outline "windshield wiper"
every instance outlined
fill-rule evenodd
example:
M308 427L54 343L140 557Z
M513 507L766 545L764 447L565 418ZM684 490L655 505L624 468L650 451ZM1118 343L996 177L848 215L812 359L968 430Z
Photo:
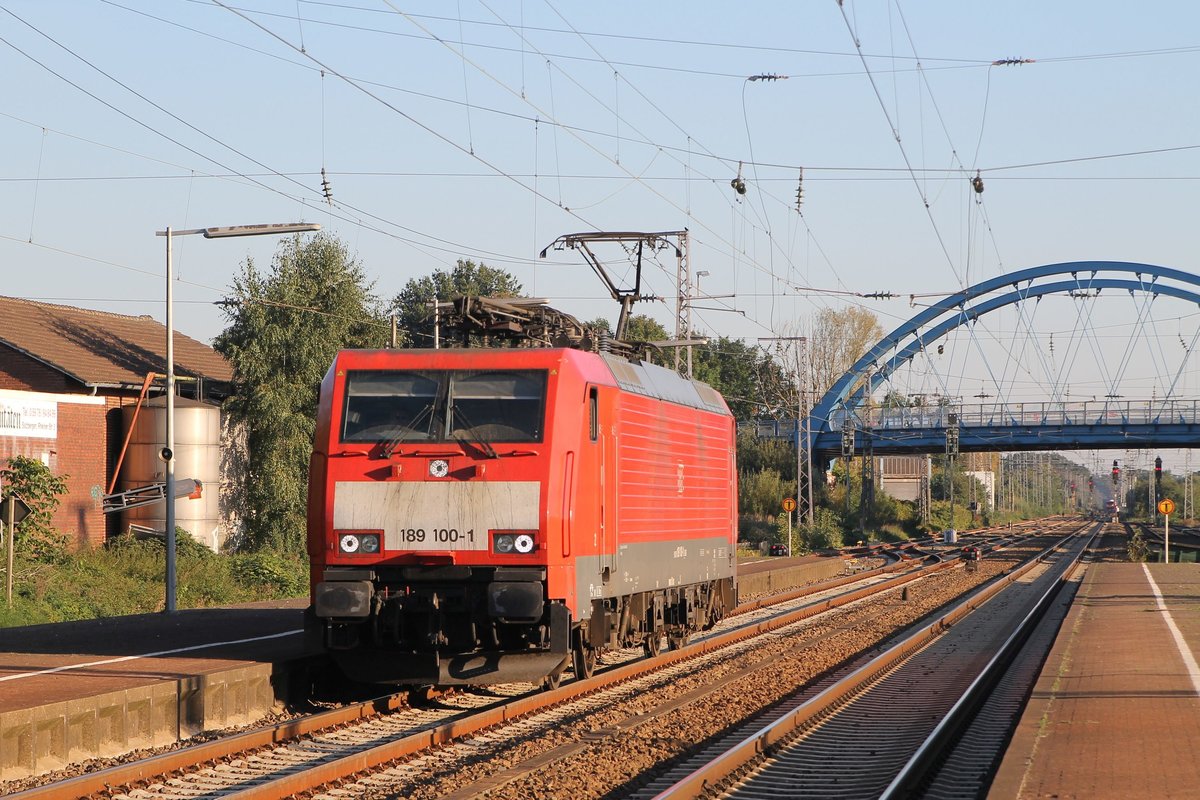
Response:
M427 416L431 416L436 406L436 401L428 404L411 420L406 424L400 427L398 432L380 446L380 452L384 458L390 458L398 445L405 439L408 432L416 431L417 427Z
M462 422L465 431L469 432L469 438L457 432L453 434L455 439L465 446L468 442L472 444L488 458L496 459L499 455L491 443L476 433L473 425L457 405L452 405L452 425L454 418Z

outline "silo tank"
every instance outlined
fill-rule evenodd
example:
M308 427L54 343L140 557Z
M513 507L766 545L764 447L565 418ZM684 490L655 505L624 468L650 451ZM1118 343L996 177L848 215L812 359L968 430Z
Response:
M220 411L218 407L182 398L175 398L175 480L194 478L203 482L202 499L179 498L176 502L176 524L189 532L195 540L216 551L226 538L220 523ZM160 397L143 404L135 422L133 405L122 407L123 429L127 433L133 427L118 484L118 492L166 481L166 464L158 457L166 438L166 416L165 399ZM123 529L132 524L165 531L166 505L160 502L126 510L123 514Z

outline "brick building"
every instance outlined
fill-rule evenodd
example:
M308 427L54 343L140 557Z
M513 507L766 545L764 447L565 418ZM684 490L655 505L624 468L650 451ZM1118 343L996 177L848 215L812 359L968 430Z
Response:
M100 543L119 530L116 515L103 515L100 498L109 491L123 441L122 407L136 402L148 375L153 374L149 396L162 395L164 384L166 327L148 316L128 316L0 296L0 465L16 454L40 460L56 474L67 476L68 491L54 517L54 525L79 545ZM175 371L181 379L176 386L181 396L216 404L227 394L233 371L223 357L211 348L176 331L174 339Z

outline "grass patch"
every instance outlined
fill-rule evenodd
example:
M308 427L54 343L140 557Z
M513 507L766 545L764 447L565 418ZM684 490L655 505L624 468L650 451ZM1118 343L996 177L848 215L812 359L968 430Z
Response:
M157 612L165 607L165 545L154 539L140 541L124 534L98 549L80 551L50 565L18 555L14 568L13 607L0 606L0 627L7 627ZM217 555L185 535L177 536L177 607L197 608L304 596L308 590L308 562L303 558L270 552L231 555Z

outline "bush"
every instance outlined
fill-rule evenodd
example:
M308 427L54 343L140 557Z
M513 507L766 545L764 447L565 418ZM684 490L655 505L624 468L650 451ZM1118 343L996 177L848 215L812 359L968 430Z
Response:
M23 456L15 456L9 459L7 468L0 470L0 478L7 490L6 494L17 494L30 507L30 513L17 528L16 549L29 554L37 560L49 563L57 563L65 557L67 551L68 537L54 529L51 522L52 515L60 504L60 496L67 492L66 475L56 476L40 461Z
M773 516L779 511L783 498L795 496L795 483L784 481L777 470L767 469L757 472L742 472L739 477L738 494L739 509L741 513L759 516Z
M843 546L843 530L838 516L828 509L818 507L815 511L813 524L801 526L800 535L803 546L808 551L839 548Z
M0 627L157 612L165 607L165 544L158 536L140 540L128 534L114 538L105 547L73 553L52 566L20 552L14 571L14 602L11 611L0 605ZM192 608L307 595L307 564L302 558L291 558L268 552L229 557L218 555L194 541L183 529L177 529L176 596L178 608Z
M738 524L738 536L739 542L747 543L750 547L757 548L760 542L768 542L775 541L776 531L774 519L764 519L750 515L739 515Z
M232 570L235 577L244 584L257 584L270 589L279 596L298 596L307 592L309 584L309 574L307 562L295 556L267 550L232 556Z

